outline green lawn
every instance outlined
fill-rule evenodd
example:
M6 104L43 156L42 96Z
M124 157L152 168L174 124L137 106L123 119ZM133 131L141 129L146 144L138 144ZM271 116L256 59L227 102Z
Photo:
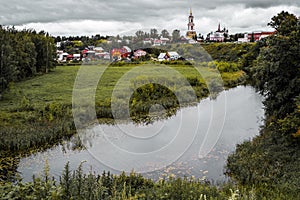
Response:
M17 83L11 84L10 90L5 93L2 101L0 101L0 111L8 111L11 109L15 109L21 102L24 96L36 107L43 107L48 103L54 102L71 105L72 101L72 93L79 66L58 66L50 73ZM99 84L96 95L97 101L102 100L109 99L117 81L127 72L130 72L135 66L114 66L107 68L99 80ZM181 65L170 66L171 68L177 71L187 78L198 78L201 82L205 82L201 76L208 77L212 77L216 76L216 72L214 69L197 67L201 73L201 74L193 67ZM235 81L242 77L244 73L240 72L227 73L223 73L225 84L231 81ZM148 64L142 67L154 69L152 71L147 69L147 76L157 76L157 68L162 65L159 65ZM102 71L107 66L81 66L97 71ZM92 72L90 75L97 74ZM139 73L135 76L139 77Z
M75 66L64 66L62 67L56 67L54 70L47 74L43 75L24 81L12 84L11 85L10 90L4 93L4 99L0 103L1 107L0 108L2 111L11 108L13 108L19 105L24 95L30 100L33 105L38 106L44 106L48 102L52 102L52 101L70 104L71 102L72 93L74 80L75 80L79 67Z

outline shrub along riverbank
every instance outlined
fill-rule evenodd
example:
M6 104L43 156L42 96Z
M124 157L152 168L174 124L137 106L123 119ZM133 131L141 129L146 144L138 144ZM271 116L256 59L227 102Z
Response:
M17 199L83 199L120 200L135 200L140 199L144 200L171 199L177 199L206 200L204 199L218 200L229 199L227 200L244 199L248 200L257 199L270 199L274 200L289 199L297 199L297 194L284 192L276 189L270 190L270 187L265 185L249 187L240 186L230 183L224 183L221 185L211 185L208 181L192 178L180 178L170 177L161 179L156 182L150 179L147 179L140 175L133 172L129 174L123 173L119 175L113 175L108 172L103 172L100 176L91 172L87 174L83 174L82 169L82 162L77 170L71 171L67 162L59 180L49 177L49 167L46 162L44 174L39 177L33 177L33 181L25 183L23 182L0 184L0 198L4 200Z
M114 175L104 172L100 175L96 175L91 172L88 174L83 174L81 164L76 171L70 171L69 164L67 163L58 182L50 177L49 176L49 166L46 165L44 173L41 177L34 177L32 182L27 183L19 182L17 184L7 183L0 186L0 198L4 200L17 199L54 199L58 200L63 199L88 199L92 200L96 199L107 200L124 200L151 199L155 200L160 199L193 199L197 200L214 199L251 199L256 198L256 193L252 190L243 189L239 190L232 184L225 184L220 187L212 185L204 181L193 179L195 178L174 178L170 177L166 179L162 179L156 182L150 179L146 179L140 175L133 172L127 175L123 173L119 175Z

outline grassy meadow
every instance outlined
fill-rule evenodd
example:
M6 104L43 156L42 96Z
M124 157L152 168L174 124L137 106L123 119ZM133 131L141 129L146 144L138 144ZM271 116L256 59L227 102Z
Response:
M13 110L20 106L24 97L36 108L42 108L48 103L55 102L70 105L72 104L72 94L75 80L80 66L61 66L56 68L47 74L43 75L24 81L10 84L10 89L2 96L4 96L0 104L1 105L0 110L2 112ZM111 97L111 94L117 82L124 74L128 72L136 66L132 65L126 66L116 66L108 67L104 72L97 88L96 99L102 101ZM186 78L196 78L200 82L204 83L203 77L201 75L212 78L218 75L219 72L210 68L200 67L194 68L193 66L175 65L172 68L182 74ZM232 87L235 81L240 81L244 74L242 71L238 70L234 72L222 72L222 76L225 86ZM101 71L108 66L94 65L96 66L82 66L87 67L92 70L97 70ZM154 65L149 64L144 67L153 67L153 76L157 74L155 67L162 65L158 64ZM152 74L146 73L150 76ZM200 70L201 74L198 74Z

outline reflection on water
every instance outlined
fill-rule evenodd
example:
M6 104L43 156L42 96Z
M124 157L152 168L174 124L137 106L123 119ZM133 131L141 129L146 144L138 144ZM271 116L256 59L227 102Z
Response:
M42 173L47 158L50 166L50 173L55 176L59 176L65 165L68 160L72 169L76 169L81 161L88 161L83 165L85 172L92 171L101 174L103 170L110 171L114 173L120 173L119 170L143 172L145 176L156 179L162 177L171 175L180 176L194 176L197 178L204 178L217 181L225 181L223 170L228 154L234 150L235 145L251 138L258 133L264 114L262 107L262 97L255 92L253 88L241 86L221 93L216 100L204 99L195 107L184 108L177 113L177 115L166 120L143 126L134 124L110 125L103 125L94 127L87 132L87 139L83 140L88 150L71 150L70 144L60 145L46 151L35 154L25 158L21 159L18 170L25 181L30 181L32 175ZM127 156L114 149L111 149L111 144L125 152L136 153L136 156ZM210 137L212 135L218 136L218 138ZM170 148L164 148L171 143ZM154 153L160 150L164 153ZM212 144L213 149L207 148ZM223 123L216 123L223 119ZM226 96L226 105L223 103ZM89 134L94 133L93 137ZM204 135L208 133L208 137ZM192 142L189 138L193 138Z

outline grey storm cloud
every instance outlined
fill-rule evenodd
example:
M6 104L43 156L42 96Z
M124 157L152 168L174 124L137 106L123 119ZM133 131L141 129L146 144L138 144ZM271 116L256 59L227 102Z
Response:
M210 0L208 1L200 0L115 0L103 1L105 0L21 0L0 0L0 25L13 25L20 29L27 28L32 28L36 30L44 30L54 35L69 35L102 33L103 34L121 34L127 32L135 33L137 29L148 30L152 28L173 30L178 29L183 32L187 30L187 19L190 7L192 7L196 25L197 32L205 34L216 29L219 23L230 29L231 33L238 32L245 32L255 30L264 30L268 28L266 25L270 21L271 17L284 10L300 15L300 0Z
M30 0L18 1L13 0L9 1L1 2L0 13L0 23L7 25L17 25L35 22L52 22L74 20L86 20L84 19L93 20L132 21L143 20L143 18L152 17L160 17L163 13L167 14L176 11L178 9L175 5L180 6L184 5L183 2L179 2L171 7L169 6L172 1L165 1L163 2L146 0L137 2L132 0L123 1L115 0L106 1L86 0L84 1L80 0L76 1L64 0L44 0L34 1Z
M201 7L210 9L219 7L223 6L232 5L244 5L246 9L247 8L268 8L276 6L286 5L291 6L291 5L295 6L299 6L300 5L300 1L296 0L211 0L206 2L204 1L196 1L192 4L196 4L197 6L201 6Z
M134 0L129 0L125 1L117 0L102 1L96 0L24 0L11 0L9 1L1 0L0 13L0 24L9 25L20 25L30 23L35 23L39 22L43 23L48 22L57 22L75 20L95 20L127 22L141 21L145 21L150 18L153 20L158 19L163 19L167 20L171 19L174 15L186 12L186 10L191 4L194 10L200 9L198 10L206 11L230 5L240 5L246 8L268 8L273 6L286 5L293 5L298 7L300 4L300 0L217 0L203 1L181 0L142 0L138 1Z

